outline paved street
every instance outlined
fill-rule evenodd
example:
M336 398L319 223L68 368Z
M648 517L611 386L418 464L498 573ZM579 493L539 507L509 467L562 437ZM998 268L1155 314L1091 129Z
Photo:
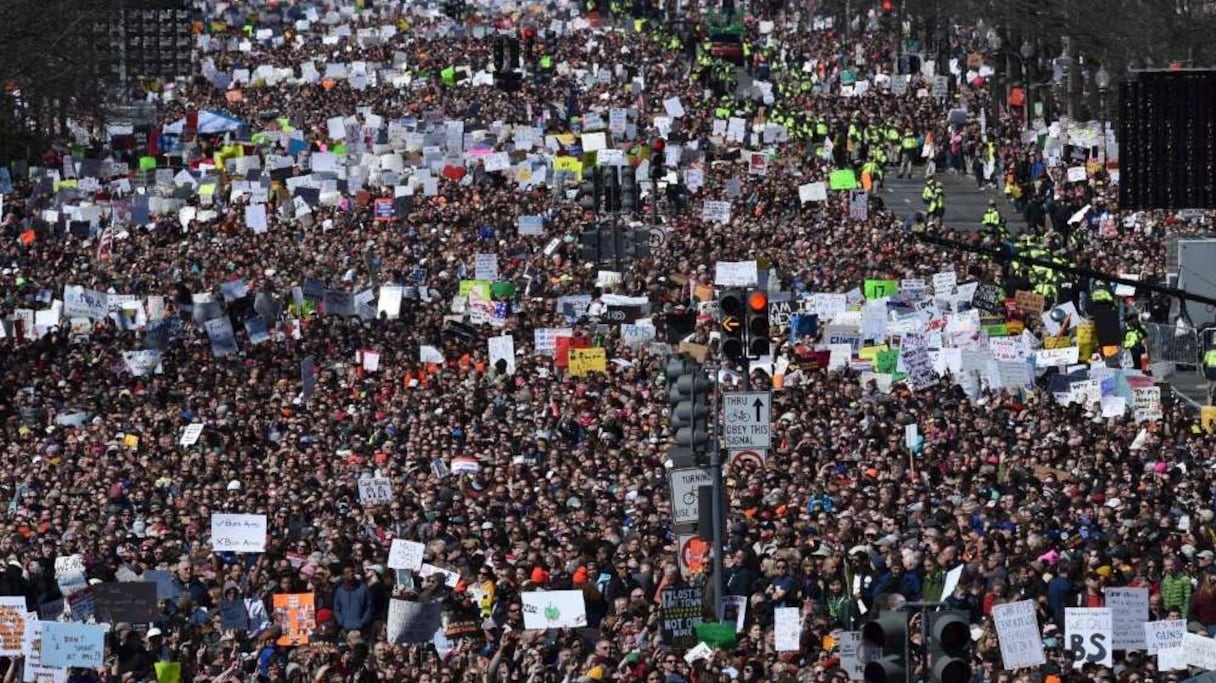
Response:
M940 172L935 177L941 181L945 190L946 201L945 224L950 229L958 231L974 231L979 229L980 221L989 200L995 200L999 209L1014 232L1019 232L1022 220L1013 210L999 190L977 190L973 177ZM913 178L896 178L892 173L887 176L885 188L881 195L886 205L902 219L925 207L920 197L924 186L923 167L916 167Z

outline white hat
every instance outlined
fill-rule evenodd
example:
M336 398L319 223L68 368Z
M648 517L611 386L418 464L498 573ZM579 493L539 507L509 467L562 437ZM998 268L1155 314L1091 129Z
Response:
M151 627L147 632L147 638L157 637L162 635L162 631L156 627Z
M241 481L234 479L229 482L227 486L227 491L240 491L242 488Z

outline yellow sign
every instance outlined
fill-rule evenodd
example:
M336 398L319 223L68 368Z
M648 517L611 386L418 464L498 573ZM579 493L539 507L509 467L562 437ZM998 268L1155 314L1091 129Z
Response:
M1078 324L1076 333L1077 335L1077 344L1079 348L1079 355L1081 362L1086 362L1095 352L1097 348L1096 327L1093 322L1088 321Z
M582 376L594 372L606 372L606 365L607 361L605 349L600 347L592 348L570 348L569 353L569 361L568 368L570 376Z
M465 297L472 294L477 298L484 301L489 301L491 298L491 282L487 280L461 280L459 283L458 296Z
M554 172L560 172L566 171L572 173L580 181L582 177L583 163L577 158L565 156L567 157L558 157L554 158L553 162Z
M858 353L860 360L875 361L879 352L887 351L889 347L885 344L881 344L883 345L863 347Z
M1201 423L1204 430L1211 433L1216 427L1216 406L1203 406L1201 409Z

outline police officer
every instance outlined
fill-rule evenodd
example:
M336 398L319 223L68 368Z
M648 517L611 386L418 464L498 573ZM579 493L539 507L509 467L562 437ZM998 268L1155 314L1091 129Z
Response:
M981 219L981 224L984 231L991 234L1000 241L1005 241L1009 235L1005 227L1005 222L996 206L995 201L989 200L987 208Z
M1126 328L1123 343L1124 349L1131 355L1134 369L1142 369L1142 361L1147 339L1147 332L1136 315L1128 315L1126 319Z

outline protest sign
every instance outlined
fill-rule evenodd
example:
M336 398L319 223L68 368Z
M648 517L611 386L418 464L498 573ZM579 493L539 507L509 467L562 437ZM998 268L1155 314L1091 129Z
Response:
M1017 602L1000 604L993 607L992 614L997 633L1003 663L1006 671L1043 665L1046 661L1034 604L1032 600L1025 600Z
M568 355L568 371L571 376L581 376L596 372L606 372L607 368L606 350L597 346L593 348L570 348Z
M800 203L804 204L810 202L821 202L826 201L827 197L825 184L821 181L808 183L799 186L798 190Z
M1065 649L1070 653L1074 668L1080 668L1088 663L1109 667L1113 665L1113 622L1112 610L1108 608L1065 608Z
M1186 620L1182 619L1147 622L1143 625L1148 654L1157 656L1158 670L1163 671L1185 670L1187 668L1185 652L1183 648L1184 639L1187 631Z
M1216 639L1188 632L1183 635L1182 646L1182 654L1187 665L1205 671L1216 671Z
M727 201L720 201L708 200L703 203L702 216L702 220L719 223L729 223L731 214L731 202Z
M436 632L441 626L443 607L441 602L424 603L395 599L390 599L386 629L389 642L401 644L425 644L431 642Z
M801 610L796 607L779 607L774 610L774 648L779 652L797 651L801 649L801 635L802 627Z
M578 628L587 627L587 616L584 595L581 590L560 590L558 591L532 591L520 593L525 629Z
M421 569L424 557L425 547L423 543L401 539L393 539L387 561L387 567L395 569L404 569L412 571L417 571Z
M1116 650L1147 649L1143 626L1149 617L1149 598L1148 589L1143 587L1106 587L1104 591L1107 606L1112 612L1112 647Z
M490 364L506 374L511 375L515 374L515 350L513 337L509 335L501 335L487 339L488 353Z
M758 265L756 261L716 261L714 284L718 286L737 287L749 287L758 285Z
M75 667L94 669L103 666L106 625L52 622L44 622L42 629L41 658L43 665L54 667Z
M358 486L360 502L367 504L384 504L390 502L393 496L393 487L390 477L363 477L358 480Z
M1151 655L1163 650L1180 649L1187 629L1186 620L1182 619L1169 620L1147 621L1142 624L1146 652Z
M28 613L26 609L26 602L24 597L0 597L0 657L10 657L22 655L24 637L27 626Z
M696 644L696 626L703 621L703 593L701 587L686 587L682 588L666 588L661 593L659 620L663 641L676 650L687 650Z
M202 433L205 425L201 423L192 423L184 428L178 444L185 447L193 446L198 440Z
M289 646L307 645L312 632L315 628L315 606L313 593L294 593L290 594L273 594L273 621L280 629L282 634L277 641L278 645Z
M125 622L145 624L155 622L161 616L157 598L157 588L155 583L140 582L101 583L94 586L94 612L98 619L110 623Z
M214 552L260 553L265 551L267 528L267 519L265 514L241 514L211 513L211 534L212 548Z

